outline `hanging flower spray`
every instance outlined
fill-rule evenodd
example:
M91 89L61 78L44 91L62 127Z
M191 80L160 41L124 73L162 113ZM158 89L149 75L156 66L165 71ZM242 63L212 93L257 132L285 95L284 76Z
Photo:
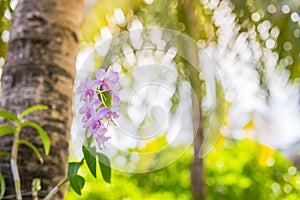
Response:
M80 101L84 103L80 109L79 113L84 116L82 117L83 127L87 129L87 137L93 137L99 149L102 150L106 141L110 139L110 137L106 136L107 128L111 122L112 123L115 124L114 119L118 118L117 109L120 103L120 99L118 95L118 91L120 87L119 80L119 76L118 72L113 72L110 68L106 71L103 69L98 69L95 74L96 76L95 80L92 80L89 76L77 87L77 92L81 94Z

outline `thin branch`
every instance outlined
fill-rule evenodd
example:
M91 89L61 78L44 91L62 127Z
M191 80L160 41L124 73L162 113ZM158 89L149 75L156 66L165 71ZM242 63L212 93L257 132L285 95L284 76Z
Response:
M68 183L68 177L66 177L56 185L48 194L44 199L45 200L51 200L58 191L67 183Z
M193 111L193 119L199 119L198 124L194 124L197 126L197 131L194 136L194 154L193 163L191 171L191 178L193 194L193 199L197 200L205 198L205 194L204 169L204 161L202 156L201 147L203 146L204 136L204 118L202 109L201 104L202 106L202 91L201 86L202 82L199 77L199 73L194 73L188 69L189 73L189 78L191 82L192 88L196 91L196 95L198 100L198 108L194 109L198 109L199 113ZM199 28L195 8L199 6L199 2L192 0L181 0L182 8L183 20L187 28L187 32L193 39L198 40L200 35L201 30ZM196 56L192 56L196 52L191 52L192 48L189 48L185 53L195 61L199 66L199 58Z
M10 195L8 195L3 197L2 199L4 200L5 199L16 199L16 195L14 194ZM25 197L32 196L32 191L28 192L24 192L22 193L22 197Z

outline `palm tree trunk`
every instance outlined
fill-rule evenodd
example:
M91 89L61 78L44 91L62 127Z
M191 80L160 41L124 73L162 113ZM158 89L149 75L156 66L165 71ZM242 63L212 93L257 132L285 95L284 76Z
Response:
M75 72L75 60L79 39L80 26L82 22L84 11L84 0L20 0L14 14L10 35L10 39L5 68L3 73L0 103L0 107L16 113L19 113L27 107L37 104L44 104L50 107L48 111L37 112L29 116L30 120L38 122L47 132L50 136L51 140L51 150L50 155L44 158L45 163L41 165L30 149L21 146L19 150L18 162L21 181L22 193L26 193L31 191L31 182L33 178L41 178L42 182L42 190L38 196L43 196L62 179L66 176L66 171L68 160L68 148L69 134L72 117L72 105L73 83ZM0 157L0 170L4 174L7 185L5 196L14 195L14 189L12 176L9 163L9 158ZM29 140L38 146L40 151L43 152L41 141L37 135L32 129L28 128L23 130L20 136L23 139ZM13 138L9 136L0 138L0 151L10 151ZM54 199L62 199L65 192L60 192ZM29 195L23 199L32 199Z

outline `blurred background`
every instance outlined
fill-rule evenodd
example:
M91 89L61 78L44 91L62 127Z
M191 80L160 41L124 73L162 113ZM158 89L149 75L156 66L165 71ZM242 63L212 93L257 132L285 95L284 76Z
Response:
M205 199L256 199L263 200L276 199L295 200L300 198L300 78L300 0L202 0L125 0L119 1L87 0L85 8L86 14L82 29L80 49L77 59L76 68L78 73L88 66L99 67L103 61L92 53L102 54L97 47L104 47L102 42L124 31L152 27L168 28L187 35L194 39L201 51L194 53L200 55L203 50L214 64L206 64L213 67L213 75L217 81L212 95L222 107L212 115L207 108L208 91L204 92L201 104L204 116L210 116L210 128L205 133L216 132L214 138L209 147L203 160L204 168ZM193 195L190 174L194 157L193 146L188 143L178 152L172 152L176 159L158 171L154 165L165 162L170 158L159 152L147 160L139 158L139 154L155 151L169 144L168 138L163 134L141 145L125 145L125 150L137 153L137 157L118 156L116 151L114 157L125 164L149 173L133 173L113 170L112 183L107 185L102 179L96 180L88 172L86 167L79 172L86 177L86 184L80 197L69 189L65 199L190 199ZM9 29L13 11L19 0L0 0L0 77L5 61L5 56L9 39ZM74 128L71 134L70 160L78 160L81 156L76 150L81 143ZM177 80L181 80L188 76L189 70L179 70L180 66L176 68L179 72ZM204 67L201 74L208 77L211 71ZM175 60L174 65L181 65L180 60ZM179 105L172 101L171 111L174 105ZM92 60L87 57L93 55ZM154 164L149 161L155 160Z

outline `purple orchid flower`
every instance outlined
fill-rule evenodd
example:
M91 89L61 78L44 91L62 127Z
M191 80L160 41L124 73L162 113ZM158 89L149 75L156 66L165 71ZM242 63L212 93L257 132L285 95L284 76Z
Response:
M102 103L99 99L95 99L95 98L91 100L88 98L83 102L85 102L84 105L80 108L79 112L80 114L84 114L83 119L82 117L82 122L84 122L84 123L88 121L92 116L92 110L96 110L101 104Z
M83 126L85 128L89 128L88 131L88 137L89 137L94 134L98 132L97 131L101 130L102 131L106 130L104 124L101 120L104 117L108 114L109 110L109 108L105 107L103 108L101 108L97 111L93 109L91 113L91 116Z
M104 143L111 138L105 135L107 131L107 127L105 126L105 122L114 121L112 120L119 117L117 110L120 103L120 99L118 96L118 91L120 87L119 80L119 73L111 71L111 68L107 71L100 69L96 71L96 80L92 80L88 76L85 81L80 84L76 91L82 94L80 100L84 102L83 106L80 108L79 113L84 116L82 117L83 128L87 128L87 137L93 136L96 143L100 150L104 147ZM106 102L101 102L102 98L98 95L103 95L105 93L112 96L112 102L107 105L112 105L111 107L106 106Z
M119 83L119 74L116 72L111 71L110 68L106 73L104 69L100 69L96 71L96 73L97 83L102 86L102 90L110 90L107 92L111 95L113 94L120 88Z
M77 88L77 92L79 93L83 93L83 95L82 95L80 100L83 101L89 96L90 97L94 96L95 85L95 81L93 81L89 78L91 77L87 77L85 81L81 83L79 87Z
M108 137L104 135L99 134L95 134L94 137L95 141L96 140L98 148L101 150L102 150L102 146L101 148L102 145L104 149L105 148L104 143L110 139L112 137Z

